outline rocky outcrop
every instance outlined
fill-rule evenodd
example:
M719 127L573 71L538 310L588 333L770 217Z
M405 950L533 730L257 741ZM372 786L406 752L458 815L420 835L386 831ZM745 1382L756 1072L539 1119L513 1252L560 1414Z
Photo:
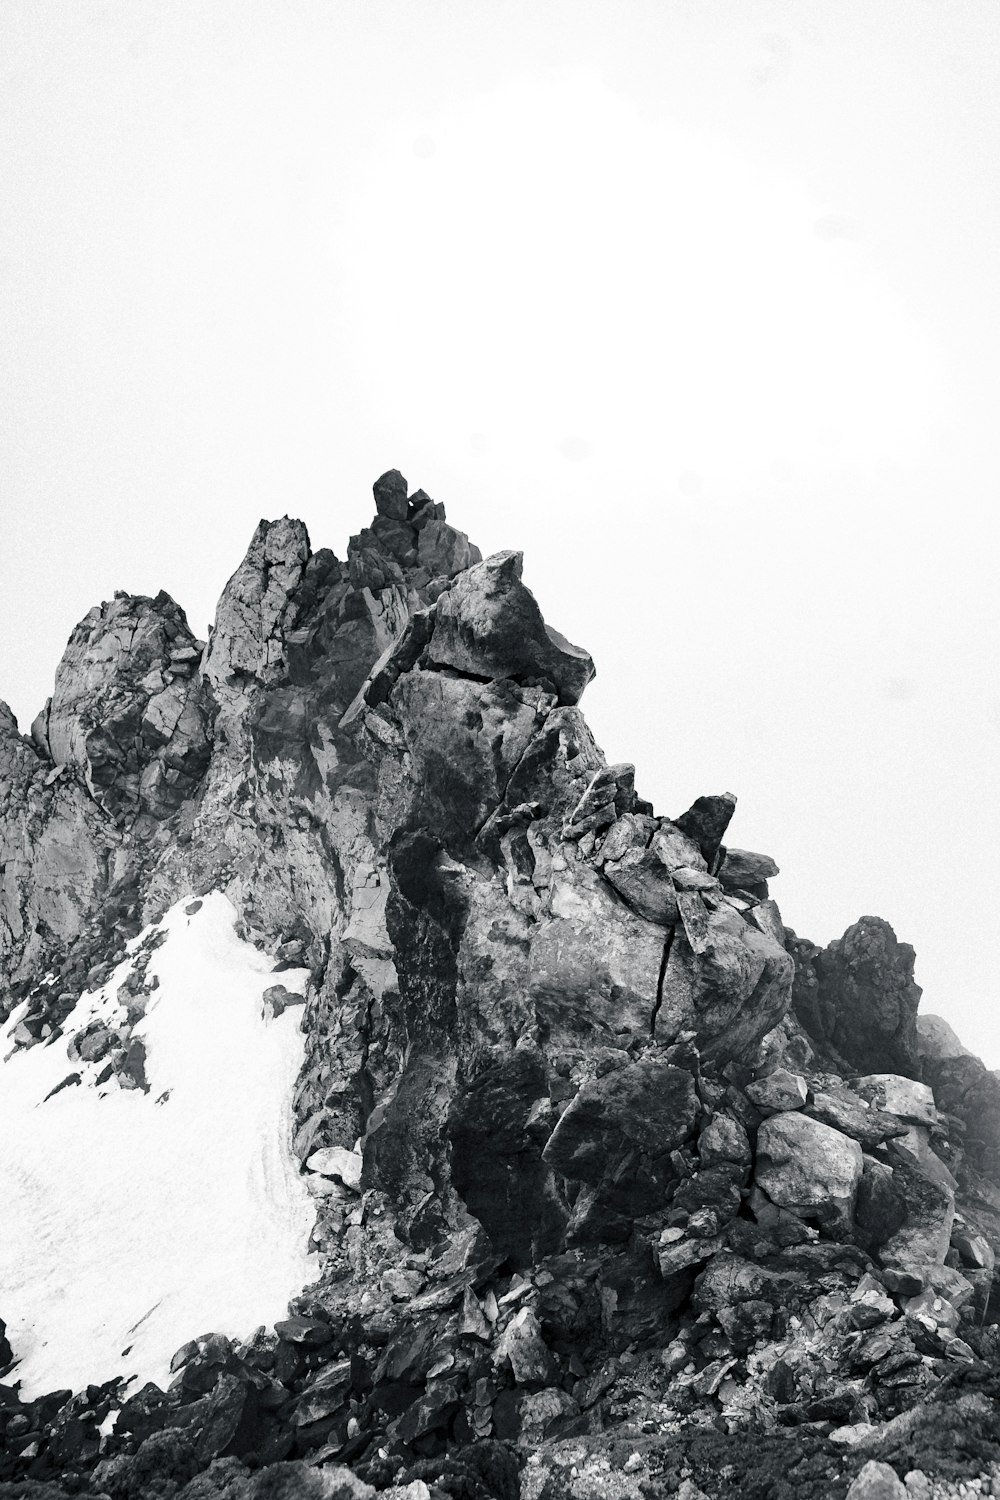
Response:
M57 671L53 695L31 728L38 747L55 766L73 769L99 808L117 823L134 817L141 811L162 818L176 811L191 795L208 762L209 743L202 690L196 676L204 645L195 640L179 607L162 591L155 599L118 594L112 602L93 609L75 629Z
M878 917L863 917L823 951L792 936L791 949L796 959L795 1012L808 1034L829 1054L851 1067L895 1072L910 1077L920 1076L919 1048L916 1024L921 991L913 979L914 951L910 945L898 942L890 925Z
M778 871L771 857L725 844L736 798L712 793L670 819L637 793L633 765L607 763L578 707L594 663L545 622L512 550L484 559L432 500L391 470L374 484L376 515L339 560L294 520L262 521L222 597L207 646L195 641L172 600L115 597L76 628L31 741L0 711L0 931L6 1007L20 1003L15 1046L58 1045L65 1011L174 900L221 889L239 910L243 932L279 955L263 1004L271 1016L294 1006L307 1040L290 1144L314 1200L320 1277L277 1324L243 1340L191 1331L168 1390L57 1392L41 1406L0 1385L1 1477L64 1478L118 1492L273 1494L282 1483L410 1487L406 1495L513 1496L527 1453L539 1461L525 1494L563 1495L554 1452L572 1442L582 1470L617 1431L634 1443L664 1433L703 1478L694 1431L758 1445L787 1430L875 1432L964 1371L993 1365L997 1336L987 1325L1000 1220L996 1079L970 1057L918 1045L912 951L879 919L864 918L824 951L786 931L767 883ZM119 1031L97 1028L73 1040L75 1066L108 1065L108 1087L143 1088L146 1074L127 1021L143 1012L141 962ZM302 994L279 983L289 967L309 972ZM850 1469L872 1454L845 1436ZM627 1472L663 1478L641 1455Z

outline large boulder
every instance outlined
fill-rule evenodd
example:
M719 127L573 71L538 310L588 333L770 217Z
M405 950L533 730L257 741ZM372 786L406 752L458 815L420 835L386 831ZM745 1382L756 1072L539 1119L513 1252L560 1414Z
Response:
M697 891L682 893L691 902L682 925L677 925L670 945L656 1018L656 1036L670 1042L684 1030L693 1030L703 1051L722 1064L733 1058L749 1056L760 1039L778 1024L790 1004L793 966L790 956L774 940L754 927L727 903L709 907ZM698 911L701 933L694 931L690 907Z
M916 1079L921 1075L916 1019L921 990L914 980L914 949L898 941L892 927L881 918L865 916L823 950L792 938L797 970L794 999L797 1018L819 1044L859 1071L895 1073Z
M298 593L304 579L310 551L308 534L303 522L285 517L275 522L260 520L244 560L228 582L221 597L204 662L204 675L220 698L230 697L241 680L272 681L283 672L286 658L286 636L298 621L299 609Z
M207 766L210 748L208 717L197 672L204 648L190 630L183 612L165 592L151 598L118 593L112 602L93 608L74 630L56 673L53 695L33 726L33 737L53 764L72 768L104 812L118 821L144 811L162 818L170 815L191 795Z
M430 663L470 675L492 679L503 677L553 684L562 704L575 704L594 675L594 665L589 655L546 624L532 593L521 582L523 557L519 552L506 551L493 555L461 575L450 590L439 600L432 639L426 651Z
M858 1143L829 1126L798 1112L786 1112L771 1116L761 1125L757 1138L755 1170L755 1182L772 1202L798 1216L831 1226L845 1228L851 1221L864 1166L862 1149Z

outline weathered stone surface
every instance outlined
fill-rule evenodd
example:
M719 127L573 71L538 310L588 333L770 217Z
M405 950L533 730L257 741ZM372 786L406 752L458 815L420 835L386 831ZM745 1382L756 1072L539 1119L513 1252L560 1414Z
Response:
M769 856L739 849L727 848L719 870L719 878L726 887L742 889L758 886L779 873L778 865Z
M691 1074L658 1059L649 1057L584 1085L562 1116L545 1149L545 1161L564 1176L596 1185L601 1182L610 1165L626 1150L637 1149L653 1158L666 1156L688 1139L695 1125L697 1102Z
M392 469L380 476L373 485L373 492L378 514L397 521L406 521L408 513L407 483L398 470Z
M879 1254L883 1263L908 1268L942 1264L949 1249L955 1209L954 1192L945 1184L933 1181L915 1166L900 1163L893 1167L894 1180L902 1190L906 1206L906 1216L900 1228L883 1243Z
M863 1156L859 1144L830 1127L799 1113L780 1113L764 1121L758 1133L756 1151L755 1180L773 1202L795 1214L822 1222L847 1223L852 1217L863 1168Z
M620 858L607 860L603 867L605 877L635 912L646 920L665 927L673 924L679 917L678 901L673 881L657 852L648 848L630 848Z
M806 1103L808 1091L805 1079L802 1075L794 1074L783 1068L778 1068L766 1076L747 1085L746 1092L752 1103L765 1114L801 1109Z
M874 1459L866 1462L864 1466L847 1491L848 1500L908 1500L908 1491L890 1465Z
M797 969L795 1000L796 1013L810 1035L859 1070L893 1072L915 1079L919 1074L916 1014L921 992L913 980L914 952L909 945L898 942L890 924L876 917L863 917L824 950L793 943Z
M752 1153L749 1139L745 1126L738 1120L721 1113L714 1115L698 1137L698 1151L701 1164L706 1167L722 1162L731 1162L748 1167L752 1161Z
M204 676L219 697L230 698L242 679L255 679L265 684L281 674L286 658L286 636L296 625L299 613L297 595L304 578L310 553L308 533L301 522L286 517L274 522L260 521L243 562L228 582L219 603L215 623L203 663Z
M949 1058L972 1055L970 1051L961 1041L954 1030L944 1018L929 1014L920 1014L916 1021L918 1041L918 1048L921 1058L933 1063L939 1062Z
M705 912L706 933L699 953L685 934L676 933L671 944L656 1022L657 1034L670 1041L684 1030L694 1030L702 1050L722 1061L749 1053L757 1041L777 1024L790 1003L792 961L782 948L748 925L736 912L725 906Z
M591 657L545 624L533 595L521 583L522 555L516 552L501 552L468 570L439 602L428 657L432 663L480 678L511 677L522 680L552 682L562 704L575 704L595 673Z
M737 798L731 793L699 797L685 813L675 820L676 827L696 843L706 863L711 866L719 851L721 843L735 810Z
M889 1073L862 1075L855 1080L854 1087L861 1096L876 1104L883 1111L894 1116L901 1122L932 1126L939 1122L932 1089L927 1085L911 1078Z
M805 1112L858 1141L863 1147L870 1148L906 1133L906 1125L894 1115L881 1110L838 1081L824 1080L826 1087L813 1089L811 1100L805 1107Z
M94 608L74 630L56 674L53 695L32 730L41 750L54 765L72 768L101 809L118 821L146 810L159 818L170 815L193 791L207 766L209 754L208 715L198 679L194 676L203 648L190 632L182 610L163 592L154 599L118 594L113 601Z
M356 1189L360 1186L362 1166L362 1159L360 1155L340 1147L333 1146L320 1149L312 1153L306 1160L306 1168L321 1175L336 1178L346 1186Z
M865 1153L863 1163L863 1173L858 1189L855 1210L856 1236L859 1244L871 1253L881 1248L899 1231L907 1218L907 1199L902 1186L896 1182L894 1168Z

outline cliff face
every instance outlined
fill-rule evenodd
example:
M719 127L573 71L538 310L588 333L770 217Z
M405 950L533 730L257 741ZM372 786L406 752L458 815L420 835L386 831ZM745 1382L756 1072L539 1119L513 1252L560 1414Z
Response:
M375 482L376 516L339 561L294 521L262 522L222 597L208 644L195 640L172 599L117 596L78 625L29 741L0 709L0 1008L14 1052L70 1046L81 1089L100 1067L113 1087L142 1088L142 1006L117 1011L91 1060L76 1034L79 1001L151 945L176 902L220 892L237 910L239 931L285 970L302 968L305 1060L295 1089L290 1147L314 1199L318 1278L274 1332L234 1328L181 1350L171 1391L132 1392L112 1434L96 1428L122 1396L113 1383L74 1409L80 1444L59 1437L66 1402L41 1416L6 1397L7 1474L85 1473L102 1456L94 1483L125 1494L149 1434L174 1431L176 1482L213 1460L348 1462L379 1486L404 1473L464 1494L512 1493L518 1462L534 1451L536 1494L560 1495L559 1443L578 1443L581 1464L603 1462L605 1432L783 1432L805 1422L858 1429L855 1470L890 1419L956 1371L989 1360L993 1255L1000 1242L1000 1085L974 1058L921 1051L912 952L877 918L865 918L824 951L786 931L767 887L774 861L725 844L736 798L711 794L669 819L638 795L632 765L607 765L577 705L595 669L587 654L546 625L513 551L486 558L394 470ZM633 1467L646 1481L664 1462L651 1451ZM132 995L148 991L143 964L128 971ZM468 1488L446 1487L449 1462ZM272 1011L297 998L270 990Z

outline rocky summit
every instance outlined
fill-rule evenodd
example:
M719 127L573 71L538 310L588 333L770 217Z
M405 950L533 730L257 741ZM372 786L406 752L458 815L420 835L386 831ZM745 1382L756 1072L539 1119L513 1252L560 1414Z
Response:
M122 595L93 609L72 633L49 700L26 736L0 704L0 1090L45 1061L55 1082L8 1131L29 1182L46 1119L67 1119L84 1094L108 1114L122 1093L158 1119L213 1091L226 1059L171 1101L157 1083L167 1010L210 976L165 963L184 923L232 921L259 977L253 1026L298 1046L264 1198L308 1207L301 1251L310 1273L283 1291L288 1305L240 1324L220 1298L215 1325L186 1327L160 1379L102 1369L31 1389L30 1296L16 1274L0 1295L0 1496L371 1497L399 1500L587 1500L591 1497L924 1497L1000 1490L1000 1301L993 1270L1000 1239L1000 1081L939 1022L919 1016L913 950L871 915L823 949L787 930L768 887L776 862L727 842L737 799L716 791L666 816L639 793L632 764L607 764L578 707L595 665L544 619L513 550L485 558L431 498L391 470L374 483L376 515L337 559L294 520L262 521L224 592L207 642L196 639L174 600ZM79 1201L81 1243L107 1218L125 1243L139 1191L94 1175L62 1196ZM164 1252L180 1279L194 1278L195 1226L214 1210L206 1190ZM201 1157L236 1161L235 1126L220 1127L176 1166L194 1180ZM227 1013L194 1003L184 1046L194 1058ZM68 1282L55 1320L85 1296L102 1327L101 1284Z

